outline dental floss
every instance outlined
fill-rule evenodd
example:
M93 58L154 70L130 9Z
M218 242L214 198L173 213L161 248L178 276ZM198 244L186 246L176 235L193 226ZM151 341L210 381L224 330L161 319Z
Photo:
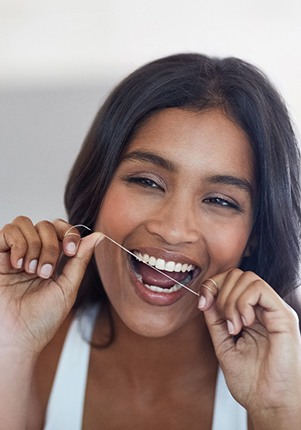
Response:
M175 283L187 290L198 297L199 297L199 294L185 285L174 279L170 276L163 272L159 269L154 266L152 266L140 259L133 253L123 246L107 235L101 232L98 233L101 233L106 238L126 252L137 259L139 261L147 265L159 273ZM82 224L78 224L73 226L68 230L67 231L64 236L65 237L69 234L70 236L70 231L74 228L81 227L85 228L90 231L92 230L88 227Z
M79 227L82 227L90 231L92 230L88 227L82 224L78 224L76 225L75 225L71 227L65 232L64 237L64 238L69 235L75 235L81 237L79 234L75 233L70 233L72 229Z
M191 289L185 285L174 279L170 276L158 269L154 266L149 265L148 263L140 259L133 253L108 236L103 233L102 234L108 239L115 244L128 253L134 257L139 261L147 265L170 280L184 288L190 292L194 294L199 297L199 294Z

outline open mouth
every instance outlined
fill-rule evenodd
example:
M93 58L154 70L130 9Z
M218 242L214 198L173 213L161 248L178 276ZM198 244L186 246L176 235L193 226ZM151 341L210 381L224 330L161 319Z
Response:
M131 260L135 275L140 282L143 283L146 288L153 292L158 293L170 294L178 291L183 288L180 284L187 286L200 272L200 269L194 265L189 263L183 263L169 260L167 261L161 258L157 258L153 256L136 251L132 251L136 258L132 256Z

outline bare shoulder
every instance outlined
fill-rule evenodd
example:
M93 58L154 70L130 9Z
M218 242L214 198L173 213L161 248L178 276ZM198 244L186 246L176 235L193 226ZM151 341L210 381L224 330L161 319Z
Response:
M30 400L27 429L32 430L41 430L43 427L47 405L50 394L56 371L60 355L68 329L73 317L71 313L66 319L55 336L43 350L38 359L33 376Z

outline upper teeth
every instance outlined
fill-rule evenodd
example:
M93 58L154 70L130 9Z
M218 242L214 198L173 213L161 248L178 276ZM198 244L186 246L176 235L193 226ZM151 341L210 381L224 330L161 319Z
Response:
M164 259L158 258L153 257L155 256L150 256L147 254L143 254L139 252L134 252L137 258L137 259L157 268L157 269L166 271L171 272L188 272L195 269L195 266L191 264L186 264L179 263L172 261L165 261Z

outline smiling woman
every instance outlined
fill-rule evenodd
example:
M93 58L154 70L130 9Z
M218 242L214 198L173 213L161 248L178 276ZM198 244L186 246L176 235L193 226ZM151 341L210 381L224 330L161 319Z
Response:
M94 228L111 236L126 247L152 259L194 266L198 268L198 276L191 278L190 288L199 288L200 281L238 265L247 247L253 221L253 203L249 189L255 189L252 149L244 132L239 128L220 110L212 109L202 112L193 112L177 108L170 108L154 114L136 131L123 155L104 199L100 213ZM128 257L115 246L108 245L97 249L95 255L105 290L111 304L127 325L143 335L143 324L148 325L147 332L153 331L155 337L168 330L176 330L198 314L195 298L182 289L171 292L157 290L167 283L153 271L147 270L143 267L130 265L133 270L128 270ZM141 300L146 304L170 307L159 309L142 305ZM181 282L188 276L184 273L177 276ZM111 261L120 261L120 267L110 264ZM126 288L128 278L128 283L134 283L134 288ZM153 321L154 311L156 316L156 326ZM166 286L173 288L169 281ZM162 329L159 329L160 317Z
M0 413L6 429L22 429L26 421L28 429L160 429L269 430L298 429L301 418L301 345L296 314L282 298L299 284L300 234L300 159L298 147L284 103L263 74L251 65L235 58L213 59L197 54L180 54L155 61L135 71L114 90L96 116L69 178L65 198L69 221L41 222L34 226L28 218L19 217L0 231L1 343L1 387L6 387L0 402ZM81 240L77 224L87 225L94 232Z

